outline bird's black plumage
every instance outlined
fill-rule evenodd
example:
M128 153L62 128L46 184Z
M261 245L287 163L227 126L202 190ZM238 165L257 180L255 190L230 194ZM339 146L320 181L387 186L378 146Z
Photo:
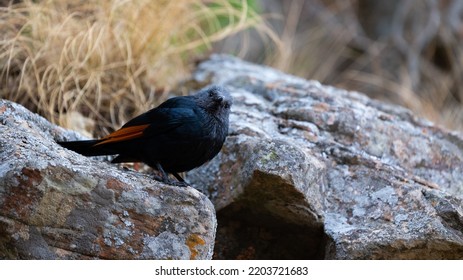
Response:
M232 103L232 99L228 91L222 86L212 86L201 90L197 94L190 96L175 97L167 100L159 106L144 113L127 122L122 128L98 140L58 142L64 147L86 156L109 155L119 155L111 162L143 162L162 173L161 181L173 183L167 177L166 173L170 173L183 183L183 179L176 173L190 170L202 165L217 155L221 148L228 133L230 107Z

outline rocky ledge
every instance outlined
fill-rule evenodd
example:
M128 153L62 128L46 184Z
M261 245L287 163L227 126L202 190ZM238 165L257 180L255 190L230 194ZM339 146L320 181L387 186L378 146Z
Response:
M112 164L84 157L59 146L55 140L80 139L78 135L51 124L41 117L12 102L0 99L0 259L208 259L212 257L216 226L215 212L210 200L193 188L181 188L165 185L151 179L149 175L122 169Z
M282 73L273 69L244 62L233 57L217 55L199 65L192 80L200 84L220 83L231 87L235 102L232 110L230 134L220 155L207 165L189 173L189 180L212 200L217 211L218 223L215 258L289 259L463 259L463 137L461 133L448 131L415 116L406 109L373 100L359 93L322 85L316 81L309 81Z
M152 180L149 175L124 169L106 162L84 157L62 148L56 144L57 140L80 139L78 135L53 125L19 105L3 100L0 104L0 258L55 259L208 259L212 257L218 259L463 259L463 137L461 133L446 130L415 116L406 109L372 100L361 94L331 87L285 74L270 68L251 64L229 56L216 55L199 65L188 85L199 88L209 84L223 84L230 89L234 98L230 134L220 154L206 165L188 173L187 178L196 189L171 187Z

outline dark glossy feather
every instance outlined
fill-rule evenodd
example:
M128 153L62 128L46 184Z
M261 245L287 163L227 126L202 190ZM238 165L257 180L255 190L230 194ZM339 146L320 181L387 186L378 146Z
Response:
M59 142L62 146L86 156L107 155L119 154L112 162L143 162L162 172L172 173L175 177L180 178L176 173L190 170L199 166L212 159L220 150L228 133L230 107L232 103L231 96L224 87L214 86L202 90L193 96L171 98L156 108L138 116L128 122L120 129L98 140Z

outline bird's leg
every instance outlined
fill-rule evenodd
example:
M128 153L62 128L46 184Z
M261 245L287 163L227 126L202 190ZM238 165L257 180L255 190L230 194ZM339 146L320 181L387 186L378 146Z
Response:
M172 174L178 181L179 186L182 186L185 187L190 185L177 173L172 173Z
M177 180L181 182L185 182L185 180L177 173L172 173L172 174Z
M160 172L162 177L161 176L161 181L167 183L169 181L167 173L165 172L160 164L160 163L157 162L156 165L156 169ZM157 177L156 175L155 177Z
M176 181L170 180L166 172L165 172L160 164L161 163L156 163L156 169L161 173L161 177L154 175L154 179L158 181L162 182L166 184L173 185L181 187L185 187L189 185L184 181L184 179L180 177L177 173L171 173L180 181Z

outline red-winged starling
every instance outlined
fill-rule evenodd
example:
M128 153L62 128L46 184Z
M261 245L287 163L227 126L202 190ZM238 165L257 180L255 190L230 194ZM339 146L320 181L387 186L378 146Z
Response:
M232 99L228 90L221 86L211 86L201 90L194 95L177 97L169 99L157 107L132 119L118 130L100 139L94 140L63 142L57 142L62 146L85 156L118 155L112 161L113 163L130 162L143 162L160 172L161 176L155 176L155 179L169 184L184 186L188 185L178 173L188 171L202 165L216 156L221 149L228 133L230 108L232 104ZM168 179L168 172L177 178L178 182Z

